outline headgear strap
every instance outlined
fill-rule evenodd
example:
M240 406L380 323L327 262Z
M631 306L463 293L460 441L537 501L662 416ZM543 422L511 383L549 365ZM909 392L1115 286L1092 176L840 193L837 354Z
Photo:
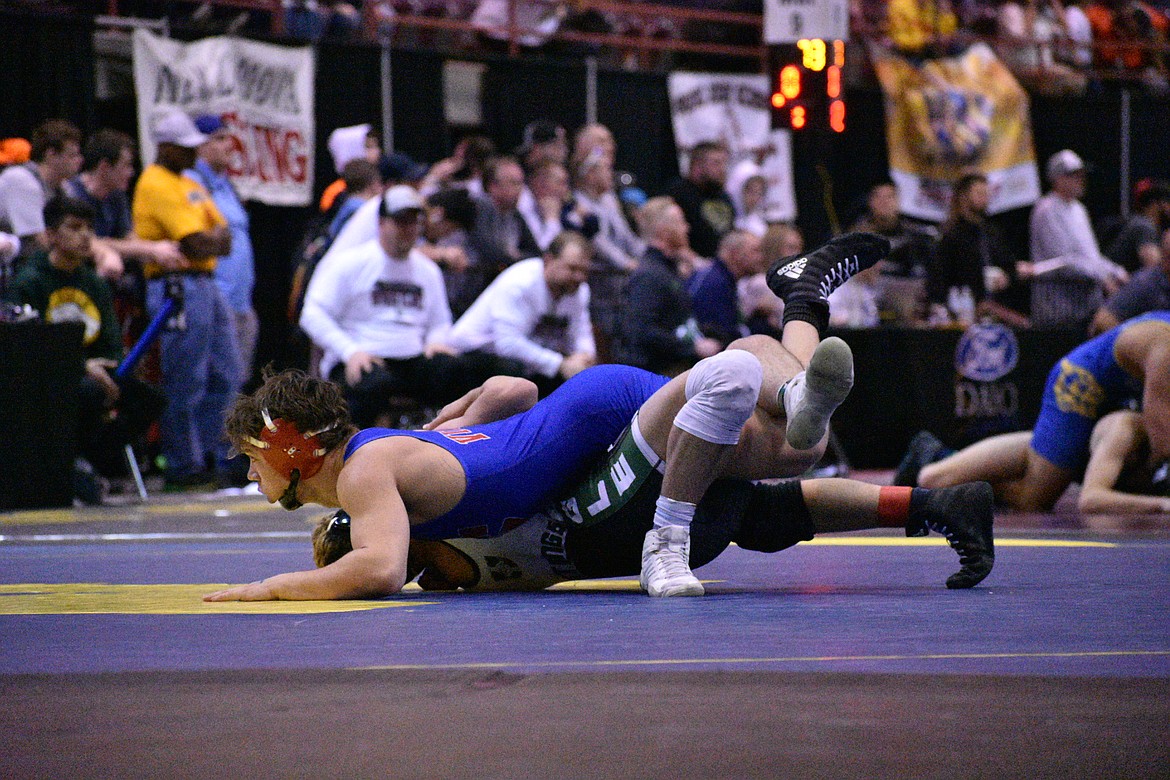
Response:
M332 430L338 426L336 422L320 429L302 434L294 424L282 418L272 419L267 409L261 409L264 424L259 439L249 436L244 437L248 444L261 451L261 457L284 477L291 479L295 470L303 480L310 478L320 471L327 451L316 437L320 434Z

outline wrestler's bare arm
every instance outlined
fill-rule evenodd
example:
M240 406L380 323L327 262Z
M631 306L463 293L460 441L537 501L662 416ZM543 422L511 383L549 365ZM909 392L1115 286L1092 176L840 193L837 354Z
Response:
M1154 496L1136 495L1115 490L1127 459L1146 441L1140 414L1123 411L1106 415L1094 428L1092 451L1082 482L1082 489L1078 499L1078 510L1085 514L1140 514L1170 511L1170 499Z
M378 459L369 458L366 464L354 463L342 472L338 480L337 494L341 504L351 516L351 536L353 550L327 566L318 569L280 574L261 581L220 591L204 597L206 601L315 600L325 600L384 597L400 591L406 581L408 548L410 539L408 512L398 490L393 471L377 467L383 465Z
M496 376L488 379L485 383L444 407L435 418L424 426L424 430L446 430L497 421L530 409L538 402L538 391L536 385L528 380L515 377Z
M1159 339L1158 343L1152 345L1145 361L1145 378L1142 402L1142 416L1150 442L1151 458L1152 463L1160 463L1170 459L1170 340Z

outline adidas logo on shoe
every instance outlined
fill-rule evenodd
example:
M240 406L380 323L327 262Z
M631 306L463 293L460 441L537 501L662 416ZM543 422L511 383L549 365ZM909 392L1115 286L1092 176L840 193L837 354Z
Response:
M807 265L807 257L802 257L793 261L780 269L777 273L792 279L799 279Z

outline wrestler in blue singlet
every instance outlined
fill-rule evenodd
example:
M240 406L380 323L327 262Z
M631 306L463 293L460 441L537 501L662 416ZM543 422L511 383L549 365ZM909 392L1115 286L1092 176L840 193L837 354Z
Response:
M410 528L413 537L438 540L462 536L483 537L497 536L532 515L540 507L572 487L620 435L643 403L669 380L662 376L623 365L602 365L582 371L528 411L506 419L465 429L438 431L408 431L375 427L358 432L347 444L344 455L346 459L367 442L391 436L407 436L435 444L454 454L465 471L467 486L461 501L448 513Z
M1116 340L1123 330L1138 323L1154 320L1170 324L1170 311L1156 311L1133 318L1075 348L1057 363L1048 376L1038 419L1034 427L1031 448L1056 466L1080 474L1088 463L1091 431L1096 421L1109 412L1121 408L1128 402L1141 398L1142 383L1119 366L1114 353Z

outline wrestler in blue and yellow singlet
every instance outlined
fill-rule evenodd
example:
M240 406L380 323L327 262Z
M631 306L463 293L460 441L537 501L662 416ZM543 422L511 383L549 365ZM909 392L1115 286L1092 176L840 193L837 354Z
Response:
M1135 317L1077 347L1060 360L1049 374L1038 418L1033 430L1031 446L1034 451L1058 467L1077 473L1082 473L1089 459L1089 441L1094 424L1105 414L1141 398L1142 382L1125 371L1116 361L1115 346L1119 334L1133 325L1153 320L1170 324L1170 311L1158 311Z

